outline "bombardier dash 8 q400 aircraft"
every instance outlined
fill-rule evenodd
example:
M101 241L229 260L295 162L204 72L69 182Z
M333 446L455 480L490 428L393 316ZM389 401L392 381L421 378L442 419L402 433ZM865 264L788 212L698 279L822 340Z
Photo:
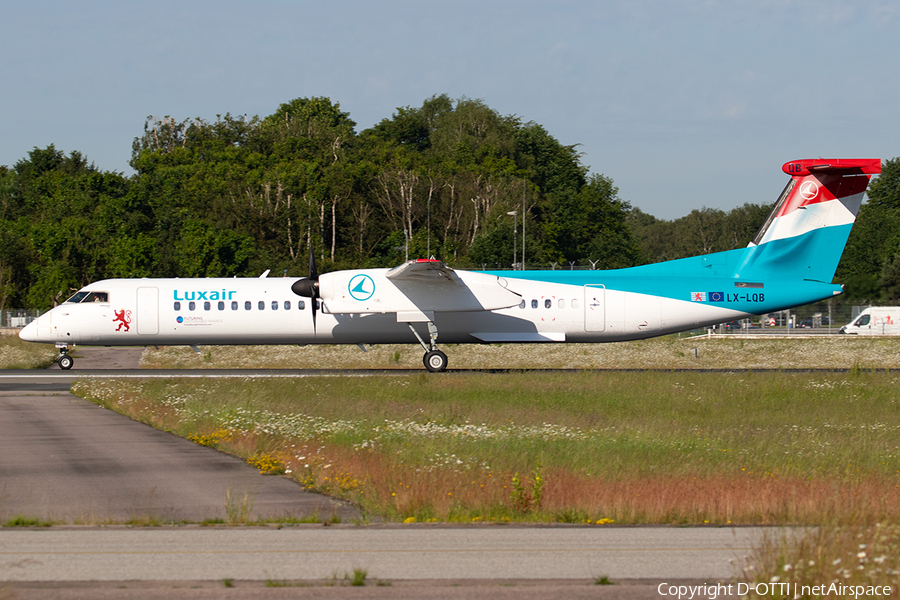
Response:
M448 360L436 343L524 343L624 341L663 335L827 299L842 292L842 286L831 283L870 178L882 170L879 159L812 159L787 162L782 169L791 178L759 232L746 248L630 268L604 271L513 271L481 272L454 270L435 260L414 260L390 269L347 270L318 275L312 256L308 278L158 279L109 279L90 284L25 327L19 335L23 340L54 344L60 349L59 366L67 370L74 365L66 350L73 345L223 345L246 344L369 344L418 342L425 349L424 362L428 371L444 371Z

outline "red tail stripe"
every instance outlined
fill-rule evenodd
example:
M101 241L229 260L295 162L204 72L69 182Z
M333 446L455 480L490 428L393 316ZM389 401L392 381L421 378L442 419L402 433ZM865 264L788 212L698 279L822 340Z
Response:
M879 174L881 170L881 159L804 159L786 162L782 168L785 173L792 176L804 176L812 174L835 173L850 174L854 173L861 174Z

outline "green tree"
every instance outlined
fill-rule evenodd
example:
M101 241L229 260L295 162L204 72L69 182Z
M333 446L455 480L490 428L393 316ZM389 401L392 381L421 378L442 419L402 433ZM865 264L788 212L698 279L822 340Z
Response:
M900 157L882 162L882 174L872 181L868 189L868 202L861 207L836 273L836 280L844 284L847 301L866 302L897 302L900 298L898 291L897 271L900 260Z

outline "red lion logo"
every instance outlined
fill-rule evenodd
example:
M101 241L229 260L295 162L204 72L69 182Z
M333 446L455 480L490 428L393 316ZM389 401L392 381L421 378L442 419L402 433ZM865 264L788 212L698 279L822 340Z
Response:
M129 324L132 321L131 316L131 311L127 311L123 309L119 311L114 310L115 316L112 322L119 322L119 326L117 327L116 331L121 331L124 326L124 332L128 332L130 328Z

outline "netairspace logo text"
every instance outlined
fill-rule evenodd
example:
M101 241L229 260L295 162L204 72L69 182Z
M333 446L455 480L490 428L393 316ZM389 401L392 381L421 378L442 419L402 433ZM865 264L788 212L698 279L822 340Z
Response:
M670 596L679 600L705 599L714 600L721 596L730 595L746 596L751 593L761 596L784 597L797 598L815 596L843 596L853 598L859 598L865 596L890 596L893 590L892 586L881 586L843 585L835 583L822 585L802 585L798 583L783 582L785 583L747 583L704 585L691 586L687 585L670 585L666 583L659 584L658 593L662 596Z

